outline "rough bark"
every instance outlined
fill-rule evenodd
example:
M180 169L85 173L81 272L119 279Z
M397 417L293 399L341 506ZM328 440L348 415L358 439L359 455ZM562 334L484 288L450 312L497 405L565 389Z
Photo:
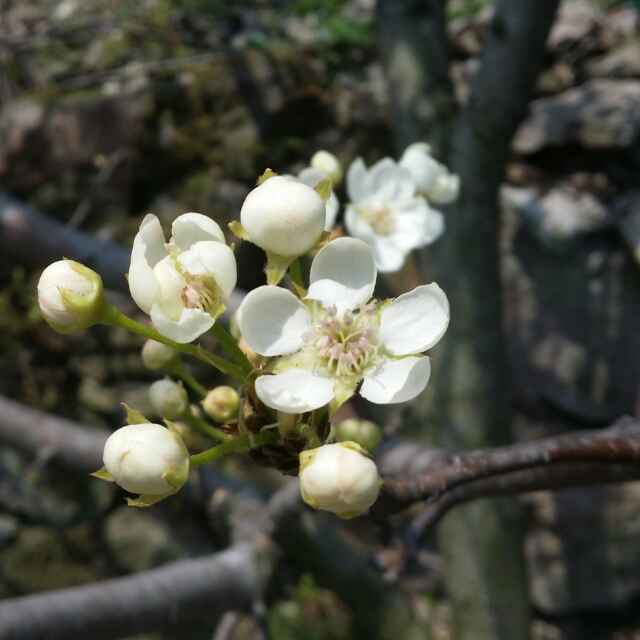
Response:
M380 53L384 65L391 104L391 112L396 150L400 153L409 143L427 139L439 156L444 154L449 138L449 126L455 113L455 107L448 65L448 45L446 29L446 0L377 0L378 29Z
M497 3L481 59L481 66L472 84L469 101L454 127L448 165L462 179L461 199L447 212L447 231L434 249L425 250L419 258L423 278L437 280L450 297L453 318L447 337L435 354L433 387L417 409L417 424L424 424L425 415L437 426L440 442L458 448L491 446L511 441L509 384L502 330L502 304L498 244L500 226L498 195L514 131L526 112L532 86L543 59L545 42L559 2L530 0L516 3L505 0ZM447 586L454 605L454 636L460 640L506 639L516 640L528 637L529 613L520 521L516 505L506 499L492 502L480 501L451 513L439 527L440 543L446 562Z

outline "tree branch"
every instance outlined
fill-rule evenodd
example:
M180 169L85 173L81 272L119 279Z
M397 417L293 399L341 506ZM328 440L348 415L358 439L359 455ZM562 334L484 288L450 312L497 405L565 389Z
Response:
M96 640L116 638L196 621L212 621L221 613L229 609L242 610L249 608L261 587L262 579L256 567L256 549L250 545L239 545L209 557L185 560L135 575L68 589L0 601L0 637L4 640L66 640L73 637L90 637Z
M386 477L382 496L374 508L376 517L387 516L418 501L428 501L427 509L439 515L430 518L429 524L433 524L452 507L463 502L480 497L562 488L579 485L634 480L640 477L640 422L628 417L620 420L606 430L577 432L498 448L473 451L456 455L440 452L432 457L433 463L419 475L411 478Z

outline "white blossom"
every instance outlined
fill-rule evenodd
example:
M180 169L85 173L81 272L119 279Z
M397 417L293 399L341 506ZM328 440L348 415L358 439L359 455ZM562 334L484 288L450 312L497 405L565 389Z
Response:
M325 203L326 212L325 217L324 231L329 231L334 227L340 206L339 201L332 188L329 197ZM326 173L314 167L307 167L298 174L298 179L309 186L315 189L322 181L328 177Z
M435 345L445 333L449 320L449 304L444 292L434 283L418 287L392 301L383 303L371 302L377 274L372 252L365 242L353 238L340 238L327 244L314 258L310 273L310 285L306 299L302 301L286 289L270 285L259 287L246 296L238 312L238 325L245 341L254 352L267 357L281 356L272 368L274 375L258 376L255 385L256 393L263 403L276 410L293 414L311 411L332 402L337 406L351 396L362 381L359 393L376 404L392 404L407 401L421 393L428 383L430 372L430 359L422 353Z
M189 404L187 392L181 384L169 378L166 378L156 381L149 386L149 399L152 406L157 415L172 420L176 420L184 415L188 408Z
M105 443L103 458L105 468L115 482L127 491L146 495L163 496L174 492L187 481L189 465L189 453L179 436L158 424L146 423L125 426L112 433Z
M375 464L358 444L350 441L326 445L300 453L300 471L299 475L301 492L304 501L314 508L329 511L343 518L351 518L365 513L377 499L382 482Z
M324 201L313 188L299 180L288 176L274 176L269 178L249 193L242 206L240 215L242 226L248 235L249 240L266 251L283 257L295 257L307 253L317 242L324 229L326 213Z
M408 170L414 182L417 191L431 202L439 204L449 204L458 198L460 182L458 176L449 172L445 166L432 157L430 145L418 142L410 145L406 148L398 164Z
M86 329L97 321L104 304L103 284L99 275L87 267L75 261L64 259L50 264L41 274L37 287L38 301L39 307L44 318L54 329L62 333L74 333Z
M310 161L310 167L311 167L322 172L329 177L334 185L338 185L342 178L342 165L335 155L325 150L318 150L312 157Z
M152 323L161 334L179 343L191 342L212 327L216 319L224 310L226 301L235 287L237 275L234 254L226 244L221 228L212 219L197 213L187 213L175 218L172 227L172 237L167 245L158 217L150 214L144 218L134 241L128 278L131 295L139 307L150 315Z
M345 213L345 224L351 235L365 241L372 248L378 269L383 272L394 272L402 267L407 256L412 250L433 243L444 231L443 215L430 207L426 200L417 193L416 187L409 171L389 158L384 158L367 170L362 159L355 160L349 168L347 175L347 189L350 200Z

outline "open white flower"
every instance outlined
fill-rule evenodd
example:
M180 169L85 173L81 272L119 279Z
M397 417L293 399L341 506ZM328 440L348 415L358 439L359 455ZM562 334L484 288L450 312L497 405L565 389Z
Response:
M458 198L460 184L458 176L449 172L445 166L433 158L431 154L431 148L425 143L418 142L410 145L406 148L399 162L400 166L406 168L410 173L418 192L432 202L439 204L449 204Z
M139 307L150 315L152 323L161 334L179 343L191 342L212 327L216 319L224 310L226 301L235 287L237 276L235 256L227 245L220 227L211 219L198 213L187 213L176 218L172 226L172 237L167 245L158 217L150 214L144 218L134 241L128 278L131 295Z
M326 172L314 167L307 167L298 174L298 179L307 185L315 189L321 182L327 178L332 178ZM333 228L340 208L339 200L332 189L328 198L325 203L326 212L324 230L329 231Z
M402 167L389 158L382 159L368 170L360 157L350 165L347 175L347 191L351 201L346 210L345 223L351 235L361 239L371 246L378 269L383 272L394 272L402 267L408 253L414 249L433 243L444 231L443 215L429 206L425 199L419 196L408 169Z
M300 452L300 487L303 500L313 508L329 511L343 518L351 518L365 513L377 499L382 482L375 463L367 456L365 451L355 442L343 442L325 445L313 449Z
M339 238L327 244L312 261L307 299L303 302L287 289L269 285L257 288L246 296L238 312L238 325L245 341L252 350L264 356L282 356L273 367L274 375L262 375L255 382L256 393L262 402L273 409L292 414L308 412L331 403L338 406L352 395L361 381L360 394L372 402L380 404L394 404L412 399L425 389L430 376L430 359L420 354L435 345L445 333L449 320L449 306L445 293L434 283L418 287L390 302L383 303L369 302L374 290L377 274L372 252L365 242L352 238Z

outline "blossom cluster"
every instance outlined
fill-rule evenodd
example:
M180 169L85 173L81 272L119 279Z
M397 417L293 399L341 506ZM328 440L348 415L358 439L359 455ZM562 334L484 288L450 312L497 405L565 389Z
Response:
M434 241L444 231L443 216L430 204L451 202L458 193L458 180L431 156L427 146L419 143L409 146L398 163L386 157L367 170L361 159L354 161L345 174L349 203L343 219L353 237L345 237L333 228L340 208L336 193L343 174L340 162L326 150L314 154L309 166L295 176L266 171L240 207L240 220L229 225L233 234L262 248L266 255L266 283L245 294L228 332L220 322L236 286L237 266L234 252L219 225L208 216L191 212L175 217L168 241L158 218L150 213L143 220L133 242L128 278L131 295L151 324L127 317L106 301L100 276L83 265L64 259L45 268L37 287L42 317L58 332L75 333L98 323L120 326L146 337L141 359L149 369L165 375L149 387L150 407L164 425L127 406L127 425L114 432L105 443L103 468L93 474L139 496L128 501L133 506L149 506L177 492L187 481L191 469L231 453L254 450L254 458L288 472L297 467L302 497L308 505L348 518L365 513L377 498L382 481L371 455L381 436L374 423L356 420L336 421L337 411L356 393L374 404L395 404L410 401L425 390L432 372L428 352L445 334L449 321L448 298L436 283L421 285L391 300L375 299L377 273L399 269L409 251ZM209 387L194 377L181 357L193 356L229 377L235 384ZM210 330L224 354L213 352L193 343Z

